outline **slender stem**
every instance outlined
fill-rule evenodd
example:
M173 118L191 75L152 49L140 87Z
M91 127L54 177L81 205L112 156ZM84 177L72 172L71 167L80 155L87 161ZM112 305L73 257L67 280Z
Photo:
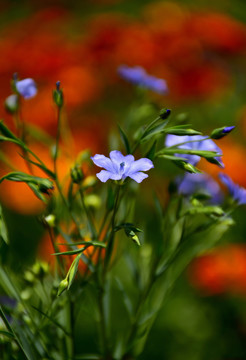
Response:
M18 111L15 113L14 118L15 125L17 129L17 133L24 145L26 142L26 129L24 120L22 116L21 115L21 98L22 97L18 96L18 101L19 105L18 107ZM33 174L33 171L31 163L29 162L29 158L28 153L26 149L26 145L25 147L22 147L22 154L28 169L31 174Z
M100 316L99 327L99 334L102 348L102 352L105 357L108 350L106 331L106 325L104 309L103 302L104 291L102 287L99 287L98 292L99 290L98 297L98 307Z
M94 223L92 216L85 203L84 194L84 193L81 187L79 188L79 192L83 208L86 215L89 227L92 237L92 239L97 239L98 237L98 236Z
M59 250L56 244L53 234L52 230L49 226L48 230L51 242L52 243L53 249L55 253L59 252ZM64 279L65 273L64 264L61 258L59 257L61 256L56 256L57 263L59 264L62 276Z
M111 256L113 250L115 231L114 232L115 225L115 221L118 208L119 199L120 191L121 187L119 185L116 191L116 195L113 212L111 220L111 230L108 243L107 245L105 258L104 265L104 276L105 278L108 266Z
M61 107L58 106L57 109L57 125L56 140L54 156L54 172L56 175L57 177L57 160L59 148L59 144L61 129Z

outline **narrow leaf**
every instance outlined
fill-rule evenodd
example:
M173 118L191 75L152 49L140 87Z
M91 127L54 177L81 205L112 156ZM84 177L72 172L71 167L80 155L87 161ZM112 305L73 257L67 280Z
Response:
M120 134L121 139L125 147L127 154L130 154L130 147L129 142L127 136L123 130L120 126L119 124L118 127Z

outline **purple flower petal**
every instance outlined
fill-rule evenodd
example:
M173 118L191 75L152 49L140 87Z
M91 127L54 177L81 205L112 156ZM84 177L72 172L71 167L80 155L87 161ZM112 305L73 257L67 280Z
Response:
M176 146L181 149L188 150L214 151L222 155L222 151L211 139L207 139L207 137L205 136L198 135L192 136L188 135L184 136L173 135L169 134L168 136L167 134L165 141L165 145L168 147L172 146ZM196 155L182 154L183 159L184 158L188 160L187 161L193 165L195 165L199 162L200 158L200 156ZM221 167L225 167L221 159L221 157L214 157L221 163ZM178 145L181 144L183 145Z
M130 154L125 156L119 151L115 150L110 152L110 158L108 158L103 155L97 154L93 157L91 157L92 161L99 167L103 167L107 170L103 170L97 174L98 179L105 183L108 179L117 180L123 180L128 176L140 183L144 178L149 177L145 174L138 171L146 171L154 167L152 161L146 158L143 158L136 161L134 160L134 156Z
M91 159L94 163L96 166L104 168L109 171L114 171L114 168L111 160L103 155L97 154L93 157L91 157Z
M119 164L125 161L125 156L123 156L121 152L116 150L112 151L111 151L109 155L111 160L116 164Z
M37 88L36 84L34 80L30 78L29 78L18 81L16 81L15 85L18 92L21 95L26 99L28 99L34 97L37 93Z
M101 182L105 182L110 179L115 180L119 180L121 179L121 175L119 174L114 174L109 171L103 170L100 171L100 172L96 174L96 175Z
M119 65L118 71L119 75L124 79L135 85L139 85L140 86L148 89L160 94L166 94L168 91L168 87L166 81L164 80L148 74L147 73L143 67L137 66L133 67L129 67L125 65L121 65L120 67Z
M127 173L126 172L126 176L130 176L130 174L134 174L135 172L142 171L147 171L154 167L153 163L150 159L146 158L142 158L140 159L133 162L135 163L132 163Z
M210 202L214 203L218 203L221 202L222 197L220 188L217 182L210 176L206 174L194 174L186 173L185 175L176 179L176 183L178 187L178 191L179 193L184 195L189 196L197 192L202 193L209 194L211 197Z
M144 179L148 177L148 175L142 172L134 172L136 173L132 173L128 175L131 178L138 183L141 183Z
M239 205L246 204L246 189L233 182L231 178L228 175L221 173L220 172L219 177L223 184L227 187L229 192L232 197Z

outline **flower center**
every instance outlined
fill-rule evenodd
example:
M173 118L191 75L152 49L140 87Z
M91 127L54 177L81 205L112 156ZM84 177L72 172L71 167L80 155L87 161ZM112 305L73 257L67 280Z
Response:
M120 171L123 172L124 171L125 163L126 162L122 162L121 164L120 162Z

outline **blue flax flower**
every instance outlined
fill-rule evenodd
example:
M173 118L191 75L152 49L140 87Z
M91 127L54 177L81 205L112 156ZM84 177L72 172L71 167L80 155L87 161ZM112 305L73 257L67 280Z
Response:
M37 93L37 88L36 84L34 80L30 78L28 78L18 81L15 82L15 85L18 93L26 99L28 99L34 97Z
M228 175L221 173L220 172L219 177L223 184L227 187L229 192L232 197L239 205L246 204L246 189L233 182L231 178Z
M118 67L118 74L124 79L135 85L137 85L141 87L146 88L160 94L165 94L169 91L168 90L167 84L165 80L149 75L145 70L145 69L139 66L131 67L129 67L125 65L122 65Z
M190 135L182 136L174 135L168 134L165 140L165 144L167 147L176 146L180 149L194 150L213 151L214 151L222 155L222 151L211 139L207 139L207 138L208 137L199 135L191 136ZM189 163L195 166L200 160L200 156L196 155L182 154L177 155L181 157L186 159ZM221 164L222 169L224 166L222 162L221 157L215 157L215 159L219 161ZM183 145L178 145L181 144Z
M116 180L123 180L128 176L140 184L143 180L149 176L141 171L147 171L154 167L154 166L151 160L147 158L142 158L135 161L134 155L128 155L124 156L120 151L115 150L110 152L110 158L106 157L103 155L97 154L91 158L94 164L105 169L96 174L100 181L105 182L109 179Z
M184 176L176 178L176 183L178 187L178 193L187 196L189 196L195 193L199 193L208 195L211 197L210 202L213 203L220 203L222 199L222 196L220 188L218 184L212 177L207 174L200 174L186 173Z

